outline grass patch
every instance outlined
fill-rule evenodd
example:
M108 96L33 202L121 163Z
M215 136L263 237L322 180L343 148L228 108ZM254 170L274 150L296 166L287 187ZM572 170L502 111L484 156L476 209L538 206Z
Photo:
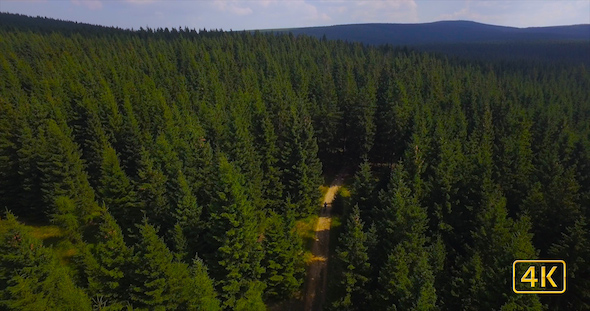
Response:
M349 198L351 196L351 192L350 191L346 185L342 185L339 190L338 195L344 198Z
M295 225L295 229L298 236L301 240L304 247L303 261L307 267L313 260L313 256L311 252L311 248L315 239L315 228L319 219L318 215L313 215L306 218L297 221Z
M52 238L60 238L64 235L62 231L59 227L55 226L30 226L31 230L31 235L36 238L42 240L44 240Z
M315 239L315 229L318 219L318 215L313 215L295 222L295 230L297 234L305 243L314 239Z
M63 230L57 226L49 225L45 226L41 225L27 225L32 236L42 241L44 245L51 248L62 265L68 265L73 257L78 253L77 249L69 240L65 238Z

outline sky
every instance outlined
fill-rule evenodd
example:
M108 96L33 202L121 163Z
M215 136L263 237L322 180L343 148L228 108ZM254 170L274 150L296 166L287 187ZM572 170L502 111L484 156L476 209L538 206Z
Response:
M581 24L590 24L590 0L565 0L557 1L533 0L516 0L512 1L498 0L370 0L361 1L343 0L147 0L0 0L0 12L6 12L37 16L41 16L101 25L128 28L188 27L198 29L217 29L230 30L269 29L363 23L419 23L443 20L469 20L489 24L518 27L530 27Z

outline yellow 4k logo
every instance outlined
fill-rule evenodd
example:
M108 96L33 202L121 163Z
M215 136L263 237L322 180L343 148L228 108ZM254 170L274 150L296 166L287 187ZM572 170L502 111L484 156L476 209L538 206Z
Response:
M555 294L565 292L566 286L566 263L562 260L516 260L513 264L513 291L516 293L529 294L527 293L542 294Z
M541 287L546 287L546 280L549 281L552 287L557 287L556 283L555 283L551 277L557 268L557 266L553 266L549 272L550 273L546 273L546 266L541 266ZM531 287L535 287L535 283L537 283L539 279L535 278L534 279L535 273L535 266L529 266L528 270L526 272L521 279L521 283L529 282L531 283Z

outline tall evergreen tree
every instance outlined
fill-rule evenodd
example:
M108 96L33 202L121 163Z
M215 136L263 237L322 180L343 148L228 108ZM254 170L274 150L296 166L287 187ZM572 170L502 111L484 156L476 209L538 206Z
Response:
M351 206L358 205L361 217L366 223L373 223L376 219L377 196L376 181L371 170L371 165L366 158L361 164L357 173L355 174L352 188L352 192L350 200Z
M265 270L260 264L263 255L262 246L259 240L259 232L257 214L253 207L246 189L244 177L224 156L220 156L219 163L219 181L218 196L211 211L212 223L210 239L215 249L212 265L213 275L217 281L220 291L224 308L236 308L240 304L244 303L244 298L248 301L260 299L263 287L259 280L260 276Z
M264 234L263 247L265 250L265 256L262 262L262 266L265 267L265 273L262 274L262 278L266 283L265 295L272 300L276 300L290 298L300 287L302 283L303 267L302 256L303 250L299 239L294 231L294 216L292 211L294 207L289 201L286 210L291 210L286 217L287 221L283 220L283 216L273 213L268 216Z
M339 245L336 252L337 264L339 268L340 272L338 285L335 285L338 293L332 305L336 310L361 310L366 308L371 301L372 293L368 290L367 285L369 282L370 268L367 243L367 234L364 230L364 224L360 217L360 211L357 204L352 210L347 220L346 226L340 237Z
M376 304L379 308L397 310L432 310L436 308L437 302L437 296L434 284L434 276L430 265L429 258L426 233L428 221L426 210L418 204L407 185L407 175L402 164L398 163L393 169L387 189L380 193L381 205L379 209L379 217L376 223L378 237L387 237L387 239L381 239L381 248L386 257L376 261L380 267L378 280L379 290L377 294Z
M54 208L54 210L47 211L51 214L55 213L55 203L57 198L61 196L66 196L72 199L76 207L74 212L82 224L95 217L98 210L98 206L94 201L94 192L88 181L87 174L84 169L78 148L66 132L65 133L55 121L49 119L40 131L39 135L42 151L38 164L39 170L42 174L41 185L41 189L45 204Z
M103 151L101 169L101 174L98 191L99 199L106 206L125 232L134 229L134 225L138 223L142 217L142 207L134 187L124 171L121 167L115 150L111 147L107 147Z
M122 231L115 220L107 210L104 210L101 216L99 228L96 237L98 242L90 248L89 257L85 258L86 267L88 278L88 288L93 297L100 297L104 298L112 310L122 309L129 300L131 277L132 250L125 244Z
M165 309L173 304L167 274L171 266L173 257L161 238L157 234L157 230L144 219L144 223L139 226L140 239L135 249L134 262L133 281L131 285L131 298L133 305L139 308Z

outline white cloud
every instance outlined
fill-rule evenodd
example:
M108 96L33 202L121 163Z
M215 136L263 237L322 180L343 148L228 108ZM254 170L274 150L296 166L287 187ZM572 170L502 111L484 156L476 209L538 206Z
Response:
M238 1L214 0L213 5L216 9L220 11L229 13L233 15L241 16L248 15L253 13L253 10L249 7L244 7L238 6Z
M292 1L285 1L281 2L284 6L290 16L297 18L298 17L308 21L321 21L326 22L331 20L328 14L324 12L320 12L316 6L309 3L303 0L294 0Z
M418 6L414 0L375 0L371 1L358 1L355 6L351 8L352 16L355 22L382 22L389 23L412 22L418 22Z

